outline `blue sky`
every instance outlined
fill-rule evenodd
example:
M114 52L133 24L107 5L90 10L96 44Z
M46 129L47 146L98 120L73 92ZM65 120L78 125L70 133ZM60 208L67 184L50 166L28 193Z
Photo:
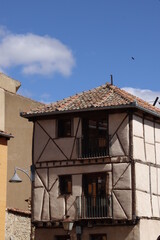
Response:
M19 80L22 84L20 93L39 101L50 102L58 100L76 93L96 87L110 81L110 74L113 74L114 84L120 87L127 88L130 92L142 96L150 97L149 101L154 100L155 96L160 95L160 0L51 0L44 1L40 0L29 1L17 0L12 1L6 0L0 0L1 5L0 12L0 70L15 79ZM144 91L146 89L151 91Z

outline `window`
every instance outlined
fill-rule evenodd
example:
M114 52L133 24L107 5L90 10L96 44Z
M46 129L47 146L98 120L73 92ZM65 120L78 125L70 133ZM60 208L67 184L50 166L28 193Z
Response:
M70 240L70 236L69 235L66 235L62 236L56 236L56 240Z
M66 235L62 236L56 236L56 240L70 240L70 236L69 235Z
M108 129L107 118L102 118L100 117L99 119L95 118L84 118L82 122L82 132L83 136L82 141L82 157L93 157L104 156L108 155L108 151L107 146L108 138L107 140Z
M64 176L59 176L59 187L60 193L61 195L70 194L72 193L72 176L70 175L62 175Z
M70 137L71 135L71 119L59 119L58 122L58 137Z
M104 234L97 234L93 235L90 235L90 240L107 240L107 236Z

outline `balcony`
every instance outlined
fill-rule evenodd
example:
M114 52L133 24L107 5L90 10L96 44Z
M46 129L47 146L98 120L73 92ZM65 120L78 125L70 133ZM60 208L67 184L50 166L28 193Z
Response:
M111 195L103 197L102 196L90 197L83 196L79 197L77 197L77 218L80 219L97 219L108 218L112 218L112 202Z
M81 158L99 157L107 156L108 155L108 151L107 142L106 138L102 137L96 138L91 137L93 138L78 138L78 157Z

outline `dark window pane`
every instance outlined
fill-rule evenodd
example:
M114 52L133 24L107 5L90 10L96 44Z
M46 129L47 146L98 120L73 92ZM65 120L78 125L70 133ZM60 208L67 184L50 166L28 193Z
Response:
M98 235L92 235L90 236L90 240L107 240L107 236L105 234L103 235L104 234L100 235L96 234Z
M70 236L68 235L64 235L66 236L58 236L57 235L56 240L70 240Z
M58 137L67 137L71 136L71 120L69 119L59 119L58 122Z
M64 195L65 194L71 194L72 192L72 179L71 175L66 175L62 176L59 176L59 182L60 194Z

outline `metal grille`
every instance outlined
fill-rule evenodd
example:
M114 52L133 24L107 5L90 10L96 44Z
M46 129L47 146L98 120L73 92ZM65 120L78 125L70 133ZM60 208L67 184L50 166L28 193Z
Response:
M112 202L110 194L109 196L105 196L87 197L85 196L77 197L77 215L78 219L80 218L85 219L104 218L111 218L112 216Z

